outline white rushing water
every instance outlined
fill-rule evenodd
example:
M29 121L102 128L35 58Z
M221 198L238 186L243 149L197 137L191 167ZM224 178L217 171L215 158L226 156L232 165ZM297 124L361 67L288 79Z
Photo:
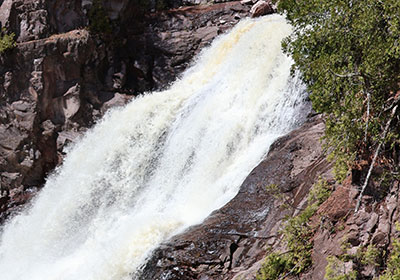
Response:
M62 166L50 177L30 208L7 223L3 230L0 243L0 279L5 280L113 280L132 279L132 273L138 270L160 242L205 219L212 211L221 207L236 195L242 182L252 169L263 159L271 143L278 137L288 132L300 122L304 106L304 88L297 78L290 78L291 60L281 52L281 40L291 32L291 28L278 14L255 20L248 19L241 22L229 33L218 38L208 49L204 50L189 70L167 90L137 98L125 107L110 112L70 150Z

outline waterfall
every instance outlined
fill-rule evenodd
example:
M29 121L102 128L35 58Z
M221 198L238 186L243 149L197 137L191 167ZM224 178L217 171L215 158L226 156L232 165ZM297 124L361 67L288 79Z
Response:
M63 164L48 179L44 187L27 209L6 223L2 231L0 243L0 276L2 280L113 280L132 279L132 274L142 266L155 248L162 242L192 225L200 223L213 211L221 207L235 196L246 176L265 156L271 143L278 137L287 133L304 119L305 98L304 87L297 77L290 77L291 59L282 53L280 41L291 32L291 28L281 16L274 15L263 18L242 20L233 30L217 39L197 57L192 66L169 89L139 97L125 107L112 110L92 129L70 148Z

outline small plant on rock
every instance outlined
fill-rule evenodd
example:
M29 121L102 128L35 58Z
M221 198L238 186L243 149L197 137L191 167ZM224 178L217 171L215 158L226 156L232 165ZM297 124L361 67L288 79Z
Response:
M14 33L7 34L5 28L3 28L0 33L0 54L15 47L16 45L16 43L14 39L15 35Z
M353 280L357 279L357 272L346 267L346 263L342 260L341 259L334 256L331 256L327 258L328 264L326 268L325 279L328 280Z
M286 219L286 223L281 232L287 244L287 252L282 253L272 252L267 255L264 263L258 273L257 278L259 280L266 280L283 279L288 276L293 275L298 275L308 269L312 263L311 255L312 251L313 243L310 241L315 230L310 224L310 219L316 212L318 208L330 195L331 189L328 183L324 180L320 179L313 187L308 198L308 206L298 215L294 217L290 217ZM269 185L268 190L273 191L277 190L277 185Z
M385 271L381 277L378 279L383 280L400 280L400 240L396 238L393 242L393 249L391 250L389 258L387 263L387 267ZM400 224L396 222L396 230L400 232Z

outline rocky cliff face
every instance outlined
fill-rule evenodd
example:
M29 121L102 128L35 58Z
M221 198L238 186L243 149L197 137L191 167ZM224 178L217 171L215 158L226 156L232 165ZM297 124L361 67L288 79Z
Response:
M193 57L219 34L230 28L243 17L272 12L273 8L268 2L260 1L253 7L253 1L214 3L195 0L171 1L149 1L144 8L140 1L108 0L102 2L113 29L112 34L93 34L86 29L91 20L89 14L93 0L64 1L36 0L0 0L0 24L16 34L17 48L0 55L0 221L4 220L17 207L25 203L42 185L47 174L62 162L66 145L77 140L84 131L91 126L111 107L122 105L143 92L167 87L188 65ZM324 125L320 117L314 117L302 127L277 141L272 147L268 157L256 167L243 184L238 195L222 209L216 211L200 225L195 226L164 244L156 250L139 277L144 279L254 279L264 259L267 246L275 250L286 250L280 231L284 225L283 216L296 216L305 205L310 187L322 176L333 186L333 193L321 206L310 222L314 225L312 265L300 279L323 279L328 256L354 255L371 244L385 253L380 261L383 265L398 234L393 223L399 220L399 182L392 182L383 188L380 182L372 182L368 188L359 213L353 214L355 200L362 175L350 177L341 185L333 181L330 164L326 160L318 140L323 133ZM344 265L346 270L359 269L360 279L371 279L380 269L369 265L363 265L355 258L349 258ZM291 207L283 208L286 204L266 191L265 186L275 183L290 201Z
M193 57L219 34L230 28L242 18L248 16L251 6L237 2L219 3L210 3L206 5L175 8L182 4L197 4L189 1L143 1L109 0L100 2L106 14L104 19L91 17L90 9L97 1L0 0L0 25L16 35L17 47L0 55L0 197L0 220L4 219L15 206L22 204L42 185L47 174L62 161L65 146L77 140L82 133L102 116L109 107L122 105L142 92L166 88L188 65ZM113 32L100 34L88 31L99 20L106 20Z

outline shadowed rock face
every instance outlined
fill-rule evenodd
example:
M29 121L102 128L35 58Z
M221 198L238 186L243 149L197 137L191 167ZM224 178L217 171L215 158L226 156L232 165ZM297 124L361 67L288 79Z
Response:
M293 214L293 209L282 210L281 204L268 194L265 187L270 184L275 184L292 196L293 206L301 207L305 203L309 188L317 181L320 176L330 177L331 166L326 160L322 152L319 139L323 133L324 127L321 118L317 116L311 119L300 128L279 139L273 144L267 157L251 172L242 185L239 192L235 198L222 208L214 212L202 223L173 238L156 250L145 267L139 279L229 279L236 278L250 279L254 277L259 266L259 261L264 257L266 250L266 244L279 246L280 240L278 236L279 224L284 216Z
M88 11L92 1L6 0L0 2L0 20L5 27L16 34L17 47L0 55L0 222L16 207L27 201L44 182L46 175L62 162L65 145L75 142L84 131L91 126L111 107L123 105L140 93L167 87L189 64L192 58L218 35L230 28L249 12L250 7L236 2L223 3L211 5L187 7L144 14L134 1L104 1L104 5L115 20L114 34L101 36L91 34L85 29L80 29L88 24Z

